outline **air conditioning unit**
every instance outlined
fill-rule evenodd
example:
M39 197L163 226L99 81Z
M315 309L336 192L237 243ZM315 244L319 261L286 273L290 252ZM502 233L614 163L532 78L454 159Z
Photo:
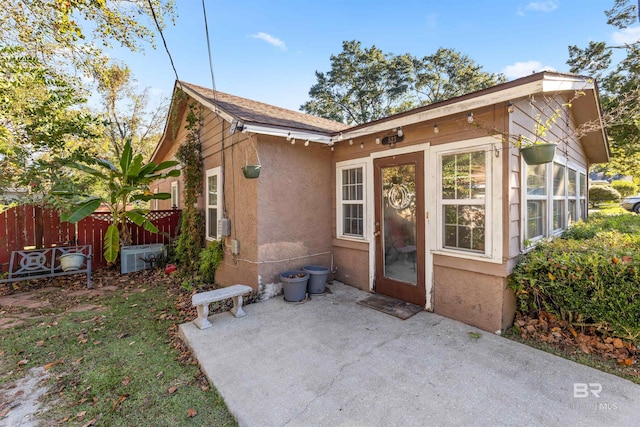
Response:
M161 254L165 254L164 244L160 243L161 244L138 245L132 246L123 246L121 249L121 274L125 274L151 268L155 261Z

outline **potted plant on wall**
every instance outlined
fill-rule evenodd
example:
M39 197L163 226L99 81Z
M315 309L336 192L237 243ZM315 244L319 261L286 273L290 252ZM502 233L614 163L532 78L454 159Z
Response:
M536 115L534 129L534 135L533 139L520 135L516 138L515 145L519 147L522 156L525 162L529 165L538 165L552 162L555 156L555 151L558 144L554 142L547 141L547 134L562 113L562 109L558 108L549 116L543 121L540 113ZM570 102L562 105L571 107Z
M245 150L245 166L241 167L244 175L246 179L254 179L259 177L261 166L257 149L253 143L252 146L256 154L257 162L256 164L249 164L247 152Z

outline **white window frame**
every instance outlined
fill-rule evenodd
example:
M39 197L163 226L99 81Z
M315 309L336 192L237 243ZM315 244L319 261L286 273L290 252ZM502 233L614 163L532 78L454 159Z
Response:
M171 196L170 201L171 199L171 208L179 209L180 207L180 196L179 185L178 181L172 181L171 184L170 194Z
M502 188L501 137L489 136L431 147L430 166L435 175L432 180L435 184L434 195L436 203L435 219L432 231L436 237L437 244L432 253L462 258L479 260L497 263L502 263L503 236L502 229ZM471 153L483 150L485 154L485 194L484 198L485 220L485 245L483 253L462 249L444 248L444 217L442 192L443 188L442 165L442 157L447 155Z
M368 199L367 201L369 187L368 185L367 164L361 159L356 160L346 161L336 163L336 233L338 239L361 241L367 241L368 223ZM363 182L362 200L356 201L349 200L347 201L343 200L342 187L343 184L342 179L343 171L358 168L362 169ZM363 225L362 236L347 234L344 233L344 213L343 206L346 204L362 204L362 209Z
M550 205L551 211L549 219L550 223L551 233L555 235L561 234L568 226L567 210L568 208L568 170L567 165L557 161L551 163L550 171L551 189L551 201ZM561 187L562 195L555 195L555 176L554 174L556 166L560 167L562 171L563 177ZM559 214L559 218L561 226L556 228L554 223L556 216L555 202L562 202L562 208Z
M153 199L153 210L159 210L159 200L157 199ZM154 195L159 193L159 188L156 187L153 191Z
M218 223L222 218L223 196L223 177L221 171L221 166L206 170L205 191L205 201L204 199L205 208L206 240L211 241L219 240L223 237L218 235ZM217 179L217 204L209 204L209 178L216 175ZM209 208L213 208L217 209L216 221L215 224L210 224L209 217ZM215 232L215 237L210 237L211 226Z
M535 246L535 243L545 238L551 237L559 235L571 225L568 223L569 201L576 200L576 221L586 217L580 202L584 201L584 210L588 208L586 204L587 200L586 193L581 196L582 188L581 177L583 175L586 183L586 171L585 167L569 161L564 157L556 156L553 162L545 164L546 190L546 196L537 196L531 197L526 194L527 176L527 164L522 160L521 172L523 170L521 182L523 205L521 222L522 247L525 251ZM526 230L528 219L527 200L546 200L546 220L544 226L543 234L532 238L526 235ZM554 165L558 165L564 168L564 196L555 196L553 189L553 171ZM562 215L563 228L554 229L553 222L553 202L557 200L564 200L564 207ZM569 170L576 172L576 196L570 196L568 183L569 177Z

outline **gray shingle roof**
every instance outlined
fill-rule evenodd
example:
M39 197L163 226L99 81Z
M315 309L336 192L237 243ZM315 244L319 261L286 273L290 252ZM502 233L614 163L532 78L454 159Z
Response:
M232 116L246 123L324 133L333 133L348 128L345 124L299 112L232 95L193 84L181 81L182 86L190 89L206 100Z

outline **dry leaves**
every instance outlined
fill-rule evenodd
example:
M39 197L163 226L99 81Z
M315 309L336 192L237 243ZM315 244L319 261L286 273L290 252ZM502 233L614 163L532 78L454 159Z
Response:
M178 387L174 386L173 386L168 389L168 393L171 394L175 393L178 389Z
M114 411L118 405L125 401L129 396L129 394L122 394L114 403L111 410Z
M130 383L131 379L130 377L125 377L122 381L122 385L125 386L126 386Z
M640 350L632 342L608 336L601 331L597 330L594 326L584 327L579 332L567 322L559 320L551 313L542 312L537 318L520 316L516 319L515 324L519 331L521 338L538 340L564 350L577 350L585 354L594 354L609 359L615 360L620 366L630 366L637 365L640 357ZM631 374L640 376L640 371L634 369Z
M48 370L52 367L61 364L63 364L63 360L58 360L44 365L44 369L47 370Z
M187 417L195 417L197 415L197 411L195 409L191 408L190 407L187 411Z

